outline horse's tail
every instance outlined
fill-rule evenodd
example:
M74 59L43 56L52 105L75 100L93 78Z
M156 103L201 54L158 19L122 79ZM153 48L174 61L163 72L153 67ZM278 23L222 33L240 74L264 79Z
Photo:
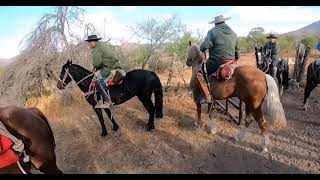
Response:
M47 118L46 117L38 108L34 107L30 108L28 108L28 109L39 116L40 116L41 120L42 118L44 122L48 125L50 136L51 136L53 141L52 144L53 142L53 146L55 149L55 145L56 146L54 137L53 132Z
M267 94L265 99L267 104L267 110L268 116L271 122L273 127L279 129L285 128L287 125L285 114L281 103L280 101L277 84L276 83L274 79L270 75L266 74L266 80L268 91L267 89Z
M158 76L153 72L151 72L153 75L155 79L153 81L152 85L154 90L155 96L155 110L156 118L163 118L163 94L162 85L160 80Z

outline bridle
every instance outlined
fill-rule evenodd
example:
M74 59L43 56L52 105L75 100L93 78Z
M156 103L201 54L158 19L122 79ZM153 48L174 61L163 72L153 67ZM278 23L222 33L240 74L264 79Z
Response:
M70 74L68 69L70 68L65 68L64 67L65 72L64 76L62 80L59 78L58 80L63 83L64 87L68 85L65 83L65 81L68 76L70 77L72 81L76 82L76 84L77 85L86 79L94 74L95 73L91 73L79 81L77 82L75 81L72 75Z
M259 69L263 71L264 73L268 72L270 64L271 64L271 58L267 55L271 52L270 51L265 54L261 53L263 52L259 52L256 54L258 54L258 65ZM261 59L264 58L264 60ZM260 57L259 54L259 53L260 53ZM260 64L259 62L260 60Z

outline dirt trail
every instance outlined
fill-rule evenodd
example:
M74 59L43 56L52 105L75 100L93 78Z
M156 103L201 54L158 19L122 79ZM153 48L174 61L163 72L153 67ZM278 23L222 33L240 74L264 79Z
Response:
M185 92L173 92L164 94L164 118L156 121L156 130L152 132L145 132L148 116L147 112L137 98L115 107L115 118L120 127L120 132L113 132L111 123L104 113L109 135L105 137L100 137L100 125L94 112L88 104L84 103L66 114L62 118L54 119L49 117L56 140L58 165L64 173L315 173L320 174L320 125L319 110L312 109L307 112L301 111L303 92L301 90L296 92L285 91L282 100L288 123L288 128L280 132L272 132L271 137L272 145L269 153L260 154L262 140L259 129L255 123L252 124L244 142L239 144L234 142L232 138L239 132L239 126L231 123L222 114L218 121L218 128L224 132L214 136L208 134L206 130L194 128L193 123L195 119L196 108L189 93ZM319 106L319 88L313 94L309 104L315 107ZM242 55L241 64L252 64L252 54ZM185 74L185 79L189 81L191 73L189 68ZM163 86L167 79L167 74L162 74L161 79ZM174 73L173 83L179 82L179 76ZM203 120L208 124L208 117L203 113Z

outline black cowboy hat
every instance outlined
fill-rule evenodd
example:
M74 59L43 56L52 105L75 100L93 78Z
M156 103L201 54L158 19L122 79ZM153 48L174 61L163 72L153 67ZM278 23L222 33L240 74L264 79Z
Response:
M103 38L98 38L97 35L89 35L85 41L97 41L102 39Z
M265 38L271 38L271 39L275 38L279 38L275 35L273 34L271 34L267 37Z

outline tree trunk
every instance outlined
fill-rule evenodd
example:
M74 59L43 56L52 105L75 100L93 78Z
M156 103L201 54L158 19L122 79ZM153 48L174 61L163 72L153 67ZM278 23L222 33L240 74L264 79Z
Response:
M169 74L166 87L165 88L165 92L167 92L169 90L172 77L173 73L173 67L174 57L172 57L172 58L169 69Z
M186 80L185 82L184 75L184 64L181 64L181 72L180 70L181 77L184 83L184 87L187 87Z

